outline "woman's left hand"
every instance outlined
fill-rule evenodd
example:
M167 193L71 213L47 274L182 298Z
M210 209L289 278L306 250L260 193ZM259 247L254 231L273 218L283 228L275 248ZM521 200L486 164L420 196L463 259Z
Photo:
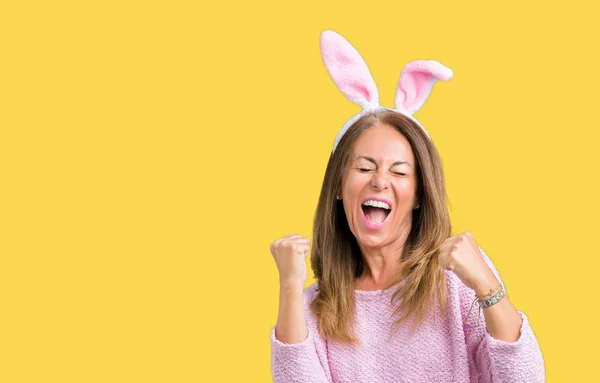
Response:
M492 271L483 258L480 252L477 244L472 234L468 232L464 232L445 240L441 245L438 259L441 267L452 272L468 287L474 290L478 296L482 296L488 293L490 289L493 289L498 286L499 282Z

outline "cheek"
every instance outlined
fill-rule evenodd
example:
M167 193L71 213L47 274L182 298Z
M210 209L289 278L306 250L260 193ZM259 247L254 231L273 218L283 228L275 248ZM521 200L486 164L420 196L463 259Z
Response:
M353 232L357 225L362 212L357 210L358 200L362 191L368 184L368 177L354 176L346 179L343 190L344 197L343 198L345 214L349 224Z
M348 178L345 183L344 188L345 193L347 197L354 197L358 195L361 191L369 182L368 177L362 176L354 176Z
M395 191L398 196L403 200L407 200L414 196L416 190L416 186L413 180L406 179L402 179L394 184Z

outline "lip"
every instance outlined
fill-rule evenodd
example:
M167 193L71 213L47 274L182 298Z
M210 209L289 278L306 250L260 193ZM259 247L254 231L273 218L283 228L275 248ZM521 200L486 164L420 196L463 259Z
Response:
M392 207L392 203L387 200L382 198L374 197L369 197L365 199L364 199L361 205L360 209L362 218L364 223L366 227L370 229L377 230L384 226L391 214L392 209L390 209L390 212L382 222L376 224L368 220L363 211L362 206L363 203L369 200L372 200L379 201L387 203L390 207Z
M392 202L388 200L383 198L377 197L366 197L361 203L361 207L365 202L369 200L373 200L387 203L390 207L390 213L393 208Z

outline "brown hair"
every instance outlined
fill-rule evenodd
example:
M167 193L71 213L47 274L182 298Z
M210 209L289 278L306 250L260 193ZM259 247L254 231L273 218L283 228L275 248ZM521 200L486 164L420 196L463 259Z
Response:
M393 327L394 332L404 323L412 319L411 334L424 321L432 304L439 302L440 311L444 313L447 306L447 291L444 271L438 261L439 245L451 235L451 225L446 203L447 199L441 161L437 149L416 122L404 115L391 110L381 109L362 116L346 131L328 162L314 219L311 265L318 283L318 293L309 306L317 321L320 334L342 343L356 344L358 340L354 333L354 299L355 279L361 275L365 266L358 244L349 227L342 203L335 198L341 189L341 180L345 166L350 156L353 145L362 132L378 124L388 125L398 130L410 143L416 162L417 185L415 199L421 208L413 210L411 230L400 258L401 263L395 284L401 282L390 300L394 306L400 301L393 314L401 313Z

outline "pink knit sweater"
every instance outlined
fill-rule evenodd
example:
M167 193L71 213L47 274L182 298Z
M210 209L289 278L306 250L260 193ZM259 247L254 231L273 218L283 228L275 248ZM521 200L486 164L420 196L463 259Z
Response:
M474 305L467 323L462 323L475 297L475 291L465 286L452 271L446 271L449 299L449 319L443 323L438 312L435 324L432 313L409 340L409 324L402 328L390 339L388 335L393 321L391 317L393 310L390 300L397 285L385 290L367 291L355 290L356 333L361 342L358 346L346 346L322 338L318 332L315 319L307 306L316 296L318 287L316 283L304 290L305 313L308 329L308 337L299 344L286 344L275 338L275 326L271 331L271 365L274 383L300 382L309 383L331 382L358 383L397 382L409 383L428 382L478 382L482 383L511 382L536 383L545 381L544 361L535 335L525 314L519 311L523 319L519 339L515 342L506 342L494 338L486 331L483 311L478 321L478 304ZM502 281L487 255L480 249L484 258L498 279Z

